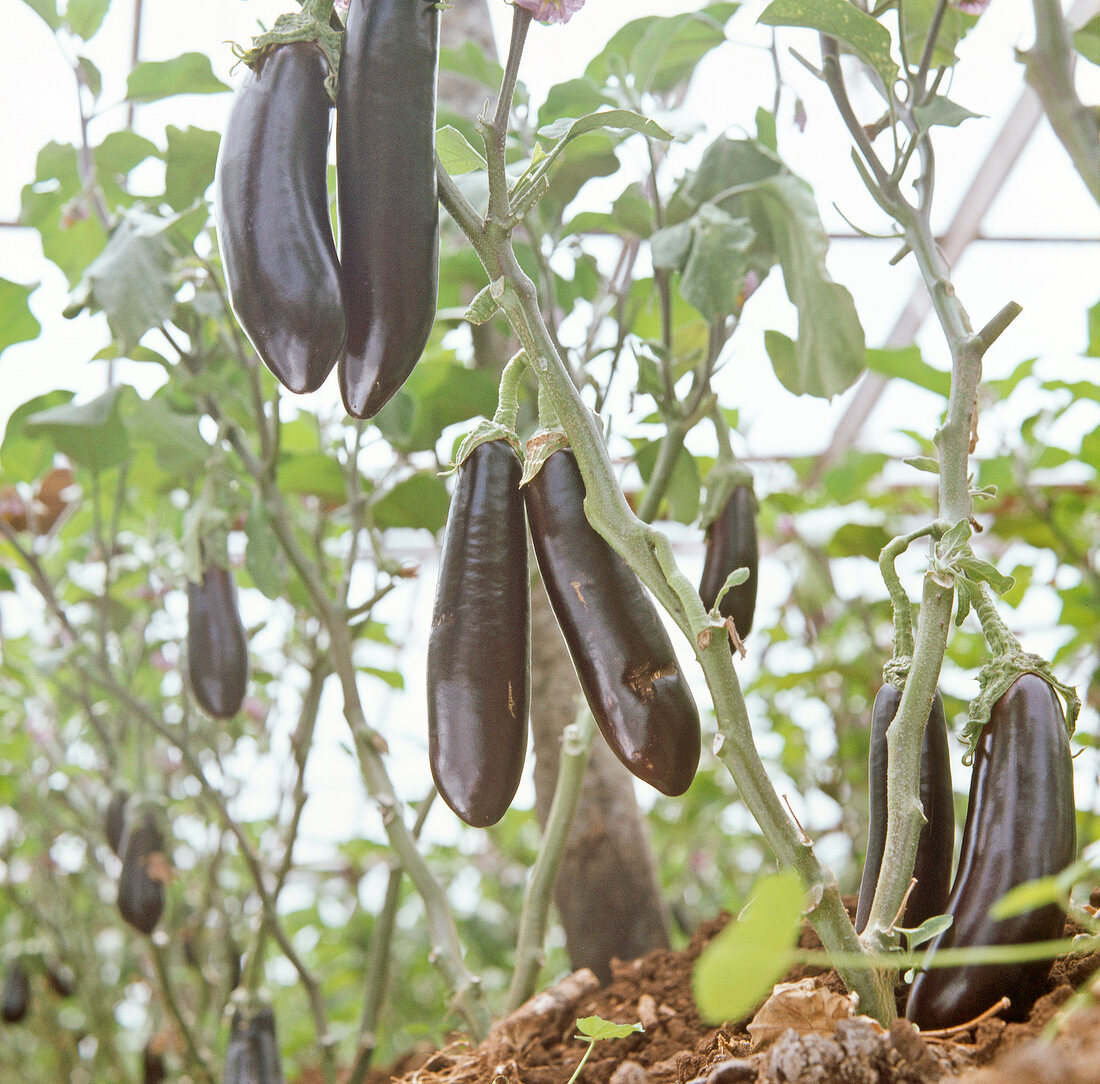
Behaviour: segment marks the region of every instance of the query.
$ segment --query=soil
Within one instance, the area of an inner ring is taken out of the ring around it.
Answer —
[[[728,919],[724,916],[701,927],[684,951],[657,950],[631,962],[612,961],[612,981],[602,988],[590,970],[577,971],[497,1023],[478,1047],[459,1041],[443,1049],[373,1076],[377,1084],[567,1084],[587,1045],[574,1039],[576,1019],[594,1015],[620,1023],[642,1022],[645,1032],[597,1043],[578,1079],[578,1084],[929,1084],[949,1081],[967,1084],[1095,1084],[1100,1080],[1100,982],[1069,1013],[1060,1010],[1100,967],[1100,954],[1062,958],[1053,965],[1046,991],[1021,1024],[994,1017],[946,1036],[922,1035],[902,1019],[887,1031],[865,1017],[851,1017],[838,996],[844,989],[835,972],[802,966],[794,969],[784,981],[801,983],[792,995],[811,999],[816,1007],[803,1018],[809,1031],[782,1027],[799,1013],[781,1015],[779,1028],[760,1024],[767,1012],[716,1028],[699,1019],[691,993],[691,968],[702,949]],[[802,948],[819,948],[821,943],[808,925],[802,934]],[[843,1009],[830,1021],[818,1008],[829,1000]],[[1081,932],[1067,923],[1067,935]]]

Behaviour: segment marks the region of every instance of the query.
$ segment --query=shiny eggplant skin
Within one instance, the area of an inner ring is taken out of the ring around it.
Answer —
[[[749,576],[745,582],[730,589],[723,598],[719,612],[723,618],[732,617],[739,637],[744,638],[751,632],[756,601],[759,554],[756,526],[756,500],[751,485],[743,484],[736,487],[719,515],[707,529],[704,565],[699,590],[704,606],[709,612],[727,578],[737,568],[748,568]]]
[[[531,534],[539,568],[587,700],[606,742],[631,772],[666,795],[677,796],[688,789],[698,766],[701,740],[698,711],[656,607],[635,573],[589,523],[584,512],[585,485],[572,451],[564,450],[553,453],[524,489]]]
[[[947,906],[954,924],[932,943],[931,949],[1017,944],[1056,939],[1062,935],[1065,917],[1056,903],[998,921],[989,918],[989,908],[1017,884],[1060,873],[1076,856],[1076,822],[1071,757],[1064,713],[1051,687],[1037,674],[1023,674],[995,704],[978,740],[958,869]],[[1050,968],[1050,960],[1006,964],[977,964],[929,970],[917,975],[910,990],[906,1016],[924,1030],[952,1026],[974,1018],[1005,995],[1012,1000],[1011,1017],[1021,1019],[1042,991]]]
[[[439,231],[435,163],[435,118],[439,12],[433,0],[351,0],[344,37],[337,105],[337,183],[341,266],[348,338],[338,366],[341,391],[349,415],[371,419],[405,382],[422,353],[433,325],[437,301]]]
[[[301,394],[319,389],[337,361],[346,333],[338,260],[331,225],[327,179],[327,159],[332,103],[323,84],[329,68],[317,46],[301,42],[273,47],[265,56],[258,72],[249,69],[235,96],[219,151],[215,180],[215,202],[220,250],[232,307],[241,325],[267,367],[288,390]]]
[[[282,1071],[277,1042],[274,1016],[270,1008],[264,1008],[248,1017],[239,1009],[234,1012],[231,1025],[231,1033],[227,1049],[224,1079],[224,1084],[283,1084],[284,1079]]]
[[[913,875],[917,881],[908,899],[901,926],[914,929],[928,918],[945,912],[950,888],[955,832],[954,810],[947,728],[942,698],[936,691],[924,732],[921,754],[920,798],[926,821],[920,833]],[[887,731],[900,706],[901,694],[895,686],[885,683],[879,690],[873,705],[868,768],[869,800],[869,828],[865,862],[859,893],[855,926],[858,933],[864,930],[869,915],[880,871],[887,826]]]
[[[162,871],[166,868],[165,841],[153,809],[146,806],[127,820],[122,843],[122,868],[119,876],[118,895],[118,908],[125,921],[142,933],[151,934],[159,921],[165,907],[165,888]]]
[[[462,463],[448,517],[427,654],[429,752],[432,773],[442,798],[465,823],[480,828],[497,822],[507,810],[518,787],[526,755],[530,680],[530,599],[525,518],[519,459],[507,442],[497,440],[478,445]]]
[[[21,960],[15,960],[8,969],[0,999],[0,1015],[6,1023],[19,1023],[25,1018],[29,1010],[31,993],[28,974]]]
[[[246,639],[237,604],[235,583],[231,571],[211,562],[203,572],[202,583],[188,583],[188,670],[191,689],[196,700],[205,712],[214,717],[224,719],[234,716],[240,709],[246,689],[248,672],[248,655]]]

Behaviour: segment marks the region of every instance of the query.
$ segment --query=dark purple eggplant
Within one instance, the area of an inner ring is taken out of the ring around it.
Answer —
[[[340,236],[340,259],[348,338],[338,366],[341,389],[347,412],[358,418],[372,418],[405,382],[422,353],[434,323],[438,282],[438,207],[435,170],[435,116],[439,10],[434,0],[351,0],[344,35],[337,104],[337,184]]]
[[[73,994],[76,984],[76,978],[70,967],[54,960],[46,966],[45,974],[48,984],[58,997],[65,998],[69,997]]]
[[[247,684],[248,656],[246,639],[238,608],[235,583],[231,571],[211,562],[204,571],[201,584],[188,583],[188,662],[190,685],[196,700],[205,712],[216,718],[230,718],[240,710]]]
[[[1060,938],[1065,916],[1057,903],[999,920],[991,918],[988,910],[1016,885],[1059,873],[1076,858],[1076,823],[1071,756],[1064,713],[1053,689],[1040,676],[1030,673],[1022,675],[995,704],[978,740],[958,868],[946,909],[954,924],[932,943],[930,953],[950,947],[978,947],[1029,943]],[[1006,995],[1012,1000],[1011,1017],[1020,1020],[1043,990],[1051,960],[1005,964],[973,964],[926,970],[916,975],[909,994],[906,1016],[924,1030],[950,1027],[971,1020]]]
[[[429,752],[432,773],[442,798],[465,823],[480,828],[494,823],[505,814],[520,783],[526,752],[529,700],[530,609],[527,546],[520,460],[504,440],[479,444],[461,464],[448,518],[438,578],[427,658]]]
[[[284,1079],[281,1066],[275,1028],[275,1019],[271,1009],[264,1007],[253,1013],[247,1013],[240,1009],[235,1010],[232,1018],[231,1033],[227,1050],[224,1084],[283,1084]]]
[[[121,856],[121,841],[123,836],[126,808],[129,798],[128,792],[122,789],[115,789],[112,793],[105,812],[104,825],[106,838],[112,850],[117,855]]]
[[[31,993],[28,974],[21,960],[15,960],[9,966],[0,998],[0,1014],[6,1023],[18,1023],[25,1019],[30,1007]]]
[[[336,363],[346,335],[339,266],[332,232],[327,184],[327,160],[332,102],[324,86],[329,67],[317,45],[300,42],[276,46],[264,55],[258,71],[249,69],[236,93],[219,150],[215,181],[215,204],[222,261],[234,313],[265,364],[286,388],[300,394],[318,389]]]
[[[143,1048],[142,1063],[142,1084],[162,1084],[167,1078],[167,1069],[163,1054],[153,1049],[150,1043]]]
[[[592,713],[610,747],[633,774],[669,796],[680,795],[690,786],[699,763],[701,739],[698,711],[656,607],[637,576],[587,521],[583,506],[585,486],[572,451],[554,452],[525,488],[525,498],[535,552],[548,595]]]
[[[736,487],[719,515],[707,528],[704,565],[699,590],[705,609],[711,610],[729,574],[739,568],[748,568],[749,576],[745,582],[731,588],[723,597],[719,612],[723,618],[732,617],[738,634],[743,640],[751,631],[756,600],[759,553],[756,529],[756,500],[751,485],[743,484]]]
[[[165,848],[165,842],[154,808],[145,805],[128,818],[122,841],[122,867],[119,877],[118,904],[121,915],[130,925],[145,934],[151,934],[159,921],[165,907],[165,882],[169,868]]]
[[[917,882],[908,900],[901,925],[906,928],[916,928],[928,918],[945,912],[951,883],[955,827],[949,750],[946,721],[942,699],[937,690],[924,731],[921,755],[920,797],[926,820],[920,834],[913,875]],[[883,684],[873,704],[868,767],[869,803],[869,828],[865,862],[859,893],[855,926],[858,933],[865,928],[879,877],[887,827],[887,731],[900,706],[901,694],[893,685]]]

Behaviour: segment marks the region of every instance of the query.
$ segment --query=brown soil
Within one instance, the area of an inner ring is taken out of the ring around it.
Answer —
[[[993,1018],[949,1037],[920,1036],[906,1021],[898,1021],[887,1031],[863,1017],[821,1025],[819,1030],[781,1032],[768,1046],[754,1048],[748,1028],[751,1018],[715,1029],[700,1019],[691,996],[691,967],[705,944],[725,923],[724,916],[700,929],[684,952],[656,951],[629,963],[612,962],[612,982],[601,988],[590,971],[576,972],[497,1023],[479,1047],[459,1042],[430,1055],[415,1069],[402,1065],[403,1076],[377,1075],[404,1084],[567,1084],[587,1045],[574,1039],[576,1019],[594,1015],[621,1023],[642,1022],[645,1032],[598,1043],[579,1077],[579,1084],[925,1084],[950,1081],[966,1084],[1092,1084],[1100,1080],[1100,1003],[1084,997],[1082,1007],[1060,1015],[1059,1010],[1100,966],[1100,954],[1056,960],[1045,993],[1022,1024]],[[808,985],[844,992],[836,973],[800,966],[786,980],[809,979]],[[804,948],[821,947],[809,926],[801,937]],[[1059,1020],[1054,1038],[1040,1036],[1057,1016]]]

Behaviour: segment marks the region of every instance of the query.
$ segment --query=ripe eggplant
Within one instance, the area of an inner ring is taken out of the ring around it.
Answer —
[[[749,576],[745,582],[733,587],[724,595],[719,611],[723,618],[732,617],[738,634],[743,639],[748,635],[752,627],[757,591],[759,552],[756,529],[756,500],[751,485],[744,484],[736,486],[719,516],[707,527],[704,566],[698,591],[708,612],[713,606],[729,574],[739,568],[748,568]]]
[[[920,797],[926,820],[920,834],[913,875],[918,881],[908,899],[901,926],[914,929],[928,918],[945,912],[951,881],[955,827],[947,728],[942,698],[937,690],[925,728],[921,752]],[[855,927],[859,933],[865,928],[879,877],[887,829],[887,731],[900,706],[901,694],[894,685],[884,684],[877,693],[873,706],[868,771],[870,817],[865,863],[859,894]]]
[[[299,42],[274,47],[263,57],[259,71],[249,70],[235,97],[220,146],[215,177],[215,199],[219,243],[230,299],[236,316],[265,364],[282,384],[292,392],[303,393],[319,389],[336,362],[345,339],[345,323],[338,261],[332,232],[327,184],[327,160],[332,102],[324,86],[329,65],[315,44]]]
[[[27,1015],[30,1005],[30,986],[28,974],[21,960],[15,960],[9,967],[0,998],[0,1014],[6,1023],[20,1023]]]
[[[1022,944],[1059,938],[1063,932],[1064,915],[1057,903],[999,920],[991,919],[988,910],[1012,888],[1027,881],[1058,874],[1076,858],[1076,822],[1071,757],[1064,713],[1051,686],[1039,676],[1030,672],[1020,677],[994,705],[977,745],[959,865],[947,907],[954,924],[932,943],[931,954],[942,948]],[[1012,1000],[1011,1017],[1021,1019],[1042,991],[1051,960],[1004,964],[974,964],[927,970],[916,975],[909,994],[906,1016],[924,1030],[948,1027],[971,1020],[1006,995]]]
[[[524,490],[534,549],[546,589],[594,718],[610,747],[633,774],[669,796],[680,795],[690,786],[699,762],[701,741],[698,711],[656,607],[635,573],[588,522],[584,510],[585,486],[573,453],[565,449],[552,454]]]
[[[250,1015],[239,1009],[235,1010],[232,1018],[230,1039],[227,1050],[224,1084],[283,1084],[284,1079],[281,1067],[276,1036],[274,1015],[271,1009],[265,1007]]]
[[[188,663],[190,683],[194,696],[204,711],[216,718],[230,718],[240,710],[247,684],[248,658],[246,639],[237,604],[235,583],[231,571],[211,562],[203,572],[201,584],[188,583]]]
[[[422,353],[434,322],[438,283],[438,206],[435,170],[435,116],[439,10],[434,0],[352,0],[348,11],[338,89],[336,147],[341,269],[348,338],[338,366],[341,389],[347,412],[358,418],[372,418],[405,382]]]
[[[151,934],[161,917],[165,904],[165,882],[168,870],[164,838],[154,809],[146,804],[128,818],[122,841],[122,867],[119,877],[118,904],[121,915],[130,925],[145,934]]]
[[[124,828],[126,809],[129,798],[128,792],[122,789],[117,789],[113,791],[105,812],[104,825],[106,838],[113,852],[121,857],[121,844]]]
[[[507,810],[518,787],[526,755],[530,680],[530,606],[527,548],[520,462],[511,447],[502,440],[480,443],[462,463],[449,512],[439,572],[427,658],[429,752],[432,773],[442,798],[465,823],[481,828],[497,822]]]

